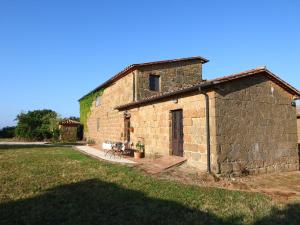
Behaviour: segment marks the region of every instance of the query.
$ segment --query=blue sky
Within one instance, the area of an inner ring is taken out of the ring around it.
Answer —
[[[160,0],[142,1],[99,1],[53,0],[45,1],[1,0],[0,5],[0,73],[1,82],[0,95],[0,127],[15,124],[14,119],[19,112],[37,109],[51,108],[63,116],[79,116],[79,98],[129,64],[151,61],[200,55],[211,61],[203,66],[204,77],[209,79],[264,65],[296,88],[300,89],[300,1],[296,0],[278,1],[274,0],[228,1],[192,1]]]

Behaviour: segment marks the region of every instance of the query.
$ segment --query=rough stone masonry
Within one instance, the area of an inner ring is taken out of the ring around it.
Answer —
[[[213,172],[226,174],[257,173],[266,173],[278,171],[290,171],[299,169],[299,158],[297,145],[298,139],[297,133],[296,110],[293,104],[295,98],[300,98],[300,92],[264,68],[260,68],[209,81],[202,80],[202,64],[208,61],[200,57],[163,61],[141,64],[135,64],[126,68],[98,88],[104,89],[100,105],[93,104],[88,120],[88,129],[84,131],[86,138],[95,140],[99,144],[107,140],[114,141],[124,141],[130,135],[130,143],[133,150],[138,140],[144,140],[146,157],[153,155],[172,155],[174,152],[172,148],[172,123],[171,115],[174,110],[183,110],[182,126],[183,157],[187,158],[187,163],[202,170],[206,170],[208,160],[207,149],[206,117],[209,116],[210,128],[211,165]],[[159,76],[159,91],[150,91],[149,86],[149,79],[151,75]],[[209,95],[209,115],[206,114],[206,104],[203,92]],[[130,128],[125,127],[125,118],[129,120]]]

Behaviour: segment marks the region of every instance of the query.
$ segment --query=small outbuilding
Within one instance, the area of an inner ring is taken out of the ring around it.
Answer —
[[[65,119],[67,120],[64,120],[59,123],[60,137],[60,141],[69,142],[77,141],[77,131],[78,127],[81,123],[77,121],[69,119]]]

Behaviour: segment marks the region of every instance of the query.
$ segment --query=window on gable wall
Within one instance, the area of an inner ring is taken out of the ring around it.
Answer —
[[[96,107],[100,106],[101,102],[101,98],[102,97],[98,96],[96,98],[96,104],[95,102]]]
[[[152,91],[160,91],[160,77],[156,75],[149,75],[149,89]]]

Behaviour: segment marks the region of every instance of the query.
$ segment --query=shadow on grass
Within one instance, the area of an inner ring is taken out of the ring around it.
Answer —
[[[114,184],[100,181],[96,179],[92,179],[83,182],[60,186],[48,190],[42,195],[32,198],[0,204],[0,224],[81,224],[116,224],[124,225],[163,224],[237,224],[243,224],[241,217],[236,217],[226,220],[218,218],[216,215],[187,207],[177,202],[148,197],[144,193],[123,188]],[[284,211],[274,210],[272,215],[257,221],[256,225],[267,224],[299,224],[300,203],[287,207]]]
[[[124,225],[163,224],[240,224],[240,218],[232,218],[232,221],[224,221],[211,214],[187,207],[176,202],[147,197],[144,193],[126,189],[111,183],[107,183],[94,179],[78,183],[61,186],[48,190],[42,195],[32,198],[0,204],[0,224],[73,224],[116,224]]]
[[[255,222],[254,225],[299,225],[300,223],[300,203],[298,204],[290,204],[286,206],[283,210],[277,209],[274,208],[271,214],[268,216],[260,220]]]

